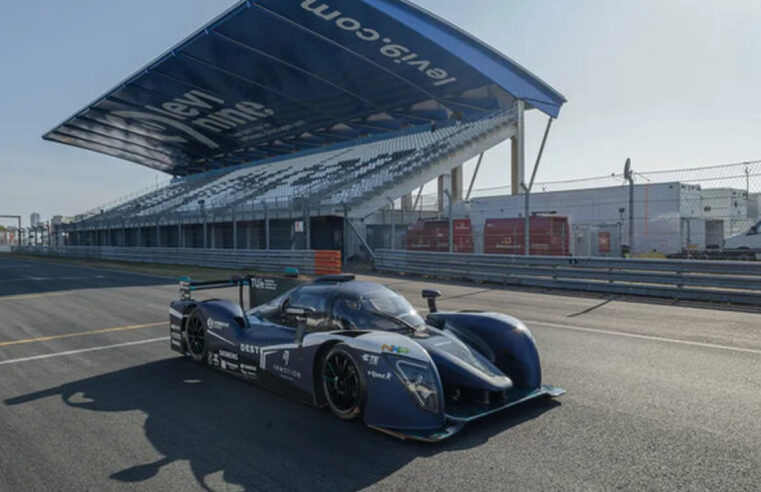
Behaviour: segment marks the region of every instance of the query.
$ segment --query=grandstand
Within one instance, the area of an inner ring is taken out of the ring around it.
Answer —
[[[462,198],[461,163],[510,138],[513,194],[523,180],[524,110],[536,109],[556,118],[565,98],[511,60],[444,21],[407,2],[350,0],[289,2],[262,0],[240,3],[47,134],[43,138],[126,159],[174,175],[174,179],[165,186],[110,206],[101,207],[62,227],[67,245],[249,248],[290,247],[341,249],[350,254],[357,251],[376,212],[401,200],[398,221],[413,208],[411,191],[439,178],[441,191],[456,201]],[[270,227],[282,229],[285,240],[270,242]],[[325,235],[312,230],[311,223],[331,229]],[[316,239],[333,235],[327,242]]]

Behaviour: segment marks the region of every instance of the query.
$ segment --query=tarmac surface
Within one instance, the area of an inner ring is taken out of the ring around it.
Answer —
[[[406,442],[376,432],[358,423],[340,421],[328,413],[281,397],[234,378],[193,364],[169,350],[167,304],[179,294],[173,278],[0,256],[0,490],[358,490],[617,490],[759,490],[761,477],[761,314],[624,301],[616,299],[542,294],[471,284],[439,284],[412,279],[364,276],[392,286],[425,312],[419,293],[423,285],[442,289],[441,308],[503,311],[522,318],[532,330],[541,351],[545,381],[568,390],[560,399],[535,401],[468,425],[458,436],[438,444]]]

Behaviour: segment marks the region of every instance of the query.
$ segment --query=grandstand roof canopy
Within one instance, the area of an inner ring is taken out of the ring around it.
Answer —
[[[355,139],[365,135],[398,131],[403,127],[451,118],[455,114],[486,113],[508,106],[517,98],[555,118],[565,100],[557,91],[508,58],[436,16],[402,0],[244,0],[45,135],[47,139],[103,153],[181,176]]]

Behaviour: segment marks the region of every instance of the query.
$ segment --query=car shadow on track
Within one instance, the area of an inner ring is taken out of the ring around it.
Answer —
[[[553,400],[536,400],[517,408],[471,424],[461,434],[437,444],[402,441],[371,430],[358,422],[341,422],[327,412],[289,400],[234,378],[195,364],[184,358],[176,357],[137,366],[5,400],[5,405],[22,405],[45,397],[60,396],[67,405],[85,410],[100,412],[142,411],[146,416],[144,431],[149,443],[164,457],[151,463],[125,463],[124,468],[114,471],[109,478],[118,482],[133,483],[150,480],[166,465],[186,459],[199,486],[209,489],[216,487],[206,479],[220,472],[224,482],[241,486],[245,489],[334,490],[354,490],[375,484],[417,458],[454,450],[472,448],[559,405]],[[119,440],[117,436],[103,436],[113,446],[118,446]]]

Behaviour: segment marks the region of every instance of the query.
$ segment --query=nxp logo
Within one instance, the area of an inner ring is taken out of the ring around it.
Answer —
[[[385,352],[389,352],[397,354],[407,354],[410,352],[408,348],[401,346],[383,344],[381,348],[381,351]]]

